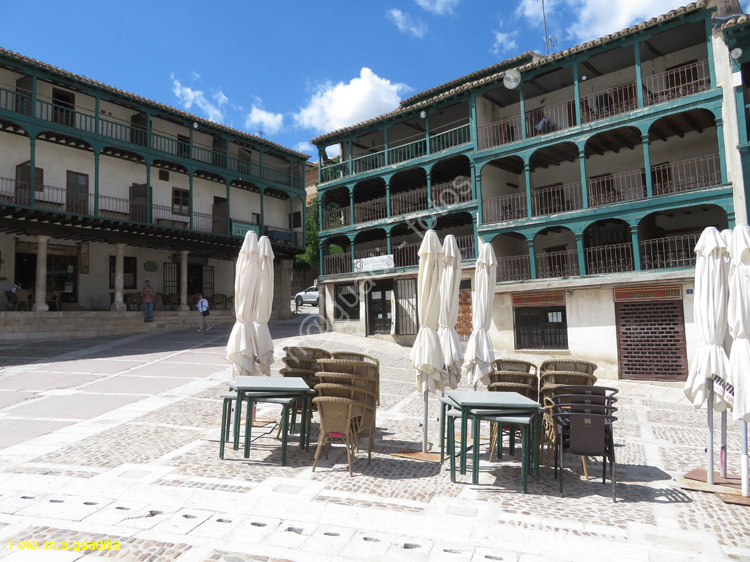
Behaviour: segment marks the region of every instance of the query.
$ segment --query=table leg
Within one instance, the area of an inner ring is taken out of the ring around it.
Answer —
[[[522,428],[522,490],[524,494],[527,492],[529,461],[529,434],[530,428],[528,424],[525,424],[521,426]]]
[[[473,441],[472,481],[474,485],[478,485],[479,461],[479,455],[480,425],[480,421],[479,417],[475,415],[472,428],[473,430]]]
[[[460,474],[466,474],[466,458],[467,436],[467,432],[468,412],[466,408],[462,408],[462,423],[461,432],[460,465]]]
[[[234,438],[233,449],[238,451],[239,447],[240,423],[241,419],[241,412],[243,395],[243,391],[237,389],[237,396],[235,406],[234,431]]]
[[[282,425],[282,443],[281,464],[282,466],[286,464],[287,448],[287,442],[289,426],[289,422],[290,406],[284,405],[282,407],[283,416]],[[296,403],[292,401],[291,406],[292,408],[296,408]]]
[[[440,454],[441,452],[440,460],[441,464],[444,460],[444,451],[445,429],[445,420],[447,405],[445,402],[441,402],[440,430],[439,432],[440,444]]]
[[[253,420],[254,400],[252,396],[248,396],[248,402],[246,418],[245,442],[244,447],[244,458],[249,458],[249,451],[251,439]]]
[[[308,420],[307,422],[308,410],[308,400],[307,395],[301,395],[302,409],[302,414],[300,422],[300,431],[299,446],[301,450],[306,450],[307,444],[307,434],[306,436]]]
[[[540,475],[540,463],[541,451],[540,451],[542,439],[541,438],[541,419],[542,415],[540,411],[535,411],[532,419],[533,427],[533,434],[532,438],[533,446],[533,455],[534,475],[539,478]]]
[[[447,429],[448,433],[447,440],[448,453],[450,464],[450,472],[451,482],[455,482],[455,418],[452,417],[451,419],[447,420]]]

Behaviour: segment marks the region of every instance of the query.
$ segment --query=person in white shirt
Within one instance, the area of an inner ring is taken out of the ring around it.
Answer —
[[[199,292],[199,299],[197,305],[198,310],[199,314],[199,327],[197,331],[209,331],[212,327],[207,325],[205,317],[209,314],[208,311],[209,305],[203,294]]]
[[[11,287],[10,292],[15,294],[18,290],[23,288],[22,283],[23,282],[18,281]]]

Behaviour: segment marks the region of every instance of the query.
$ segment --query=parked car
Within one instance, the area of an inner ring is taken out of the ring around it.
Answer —
[[[319,292],[317,287],[311,286],[305,290],[296,294],[295,297],[295,303],[297,307],[301,307],[304,304],[309,304],[313,306],[318,306],[319,300]]]

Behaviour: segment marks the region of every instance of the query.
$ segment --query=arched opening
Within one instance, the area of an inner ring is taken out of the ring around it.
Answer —
[[[441,160],[433,166],[430,173],[432,205],[433,208],[445,207],[471,200],[471,170],[469,158],[463,155],[452,158]]]
[[[534,152],[529,161],[531,177],[532,193],[532,210],[534,216],[554,214],[583,208],[580,178],[580,169],[577,146],[571,142],[566,142],[541,148]]]
[[[289,195],[285,192],[278,189],[268,187],[262,192],[263,202],[263,215],[264,233],[271,240],[272,244],[283,245],[285,246],[292,245],[293,241],[292,230],[290,226],[291,200]]]
[[[644,168],[644,157],[640,130],[634,127],[622,127],[618,129],[600,132],[588,139],[585,146],[587,186],[589,203],[591,207],[627,201],[642,199],[646,197],[646,178]]]
[[[333,236],[322,241],[323,251],[323,275],[332,275],[352,272],[351,249],[351,244],[349,238],[345,236]]]
[[[394,226],[391,231],[391,245],[395,267],[409,267],[418,265],[418,250],[425,233],[430,226],[422,221],[418,221],[410,221]]]
[[[537,278],[549,278],[575,276],[579,275],[578,256],[575,235],[571,230],[558,226],[545,228],[534,236],[534,244],[537,274]]]
[[[397,216],[414,212],[422,211],[427,209],[427,178],[425,170],[421,168],[413,168],[398,173],[393,176],[390,182],[390,188],[391,208],[392,216]]]
[[[305,203],[302,197],[295,197],[293,203],[293,214],[292,218],[293,236],[293,242],[296,247],[304,247],[305,219]]]
[[[467,212],[461,213],[453,213],[439,216],[434,226],[434,230],[438,235],[442,242],[447,234],[454,234],[463,260],[471,260],[476,259],[476,251],[474,243],[473,225],[474,219],[472,215]]]
[[[320,200],[322,220],[321,229],[323,231],[330,230],[351,225],[349,198],[349,191],[347,187],[343,186],[321,192]]]
[[[527,208],[526,185],[523,160],[517,156],[511,156],[491,161],[482,168],[481,176],[482,210],[483,223],[488,223],[527,218]]]
[[[624,221],[616,219],[604,219],[589,225],[584,232],[584,239],[586,274],[597,274],[633,271],[634,267],[632,244],[629,225]]]
[[[386,231],[383,229],[373,229],[360,232],[356,235],[354,242],[355,246],[355,250],[354,254],[355,260],[380,256],[387,254],[387,246]]]
[[[705,204],[696,206],[673,209],[652,213],[642,218],[638,226],[638,234],[640,249],[641,269],[646,270],[681,267],[694,267],[696,259],[694,250],[701,233],[707,226],[713,226],[721,230],[728,228],[727,212],[720,206]]]
[[[712,113],[703,109],[696,109],[690,111],[668,115],[654,122],[649,130],[652,187],[654,196],[662,195],[717,186],[722,184],[717,127]]]
[[[498,261],[497,274],[497,281],[502,282],[517,281],[522,280],[531,279],[530,259],[528,248],[528,242],[525,236],[514,232],[500,233],[491,240]]]
[[[387,205],[385,185],[385,181],[381,178],[374,178],[359,182],[355,185],[353,194],[354,200],[354,223],[361,223],[387,218]]]

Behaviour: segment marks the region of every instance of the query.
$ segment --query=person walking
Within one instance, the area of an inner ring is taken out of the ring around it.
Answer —
[[[150,285],[150,281],[146,279],[145,285],[142,291],[142,298],[144,313],[144,322],[153,322],[154,298],[154,292]]]
[[[206,318],[209,314],[209,305],[203,294],[199,292],[199,299],[197,305],[198,310],[199,314],[199,327],[197,331],[209,331],[212,327],[207,325]]]

